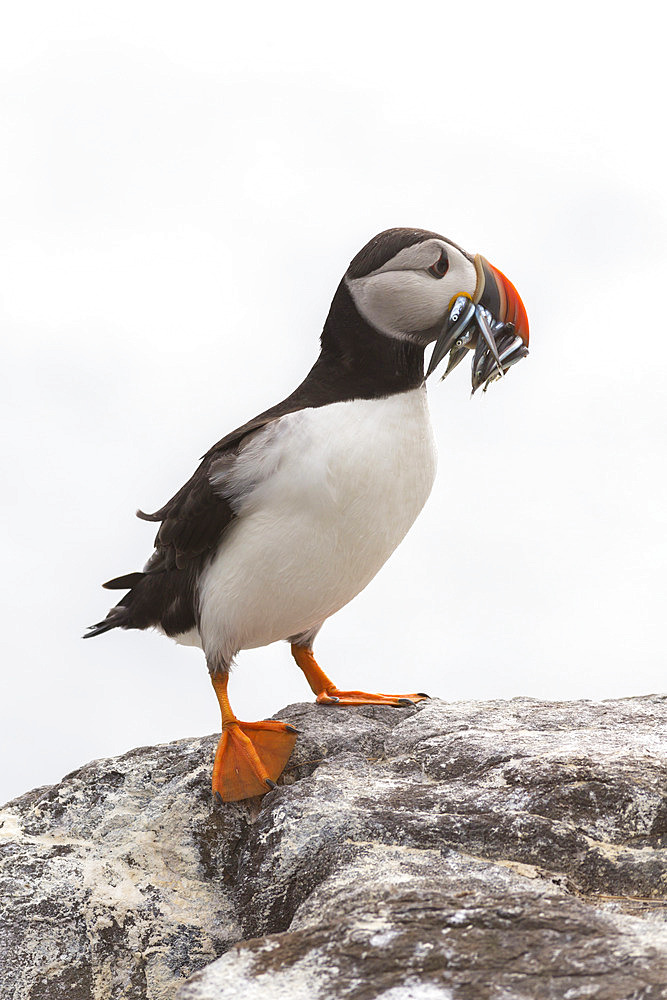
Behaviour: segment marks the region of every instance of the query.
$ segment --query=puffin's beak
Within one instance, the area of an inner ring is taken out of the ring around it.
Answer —
[[[474,349],[472,372],[472,391],[504,375],[507,370],[528,353],[529,327],[525,308],[513,284],[497,269],[478,254],[474,261],[477,274],[477,285],[472,299],[466,294],[455,296],[450,306],[444,328],[436,342],[427,372],[427,378],[446,354],[451,351],[444,377],[460,362],[468,350]]]

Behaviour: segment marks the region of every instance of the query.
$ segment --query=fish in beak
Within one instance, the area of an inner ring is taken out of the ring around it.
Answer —
[[[526,310],[513,284],[497,269],[478,254],[474,260],[477,277],[477,283],[474,295],[460,294],[452,299],[443,329],[436,341],[426,376],[431,374],[448,353],[449,359],[443,379],[455,368],[469,351],[473,351],[472,374],[472,389],[473,393],[483,384],[485,392],[489,384],[504,375],[511,367],[528,354],[529,328]]]

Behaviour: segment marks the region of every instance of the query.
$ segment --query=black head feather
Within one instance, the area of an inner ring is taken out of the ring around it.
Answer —
[[[384,231],[372,238],[357,254],[350,263],[347,273],[348,277],[354,279],[360,278],[374,271],[385,264],[403,249],[432,238],[445,239],[437,233],[420,229],[400,228],[393,228]]]

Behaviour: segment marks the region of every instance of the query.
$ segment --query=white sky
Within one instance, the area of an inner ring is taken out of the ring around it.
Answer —
[[[573,3],[267,4],[80,2],[6,4],[0,27],[1,126],[0,211],[3,449],[3,630],[0,801],[58,777],[94,757],[216,729],[220,723],[202,655],[152,634],[115,632],[84,644],[83,627],[102,618],[111,603],[100,582],[143,566],[155,529],[133,518],[135,508],[156,509],[190,476],[201,453],[219,437],[291,391],[316,358],[318,338],[333,292],[351,257],[376,231],[399,224],[434,229],[490,259],[518,286],[531,320],[531,357],[485,395],[469,400],[469,365],[431,388],[431,408],[440,454],[439,478],[426,510],[395,556],[363,594],[325,626],[315,649],[337,683],[375,690],[425,690],[448,699],[530,696],[564,698],[636,695],[665,689],[666,419],[663,363],[666,232],[663,37],[658,5]],[[241,655],[230,690],[239,717],[258,719],[311,694],[283,644]]]

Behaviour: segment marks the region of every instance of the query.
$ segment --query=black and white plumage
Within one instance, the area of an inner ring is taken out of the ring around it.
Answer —
[[[157,628],[178,641],[202,646],[212,675],[225,674],[238,651],[285,639],[308,650],[321,624],[358,594],[379,570],[410,528],[430,493],[437,463],[424,384],[424,349],[441,335],[456,296],[480,299],[480,268],[475,258],[438,234],[418,229],[392,229],[378,235],[353,259],[335,294],[322,332],[320,356],[300,386],[289,397],[225,436],[207,452],[190,480],[157,512],[137,516],[160,523],[154,552],[143,570],[108,582],[106,588],[129,590],[104,620],[89,630],[89,637],[114,628]]]

